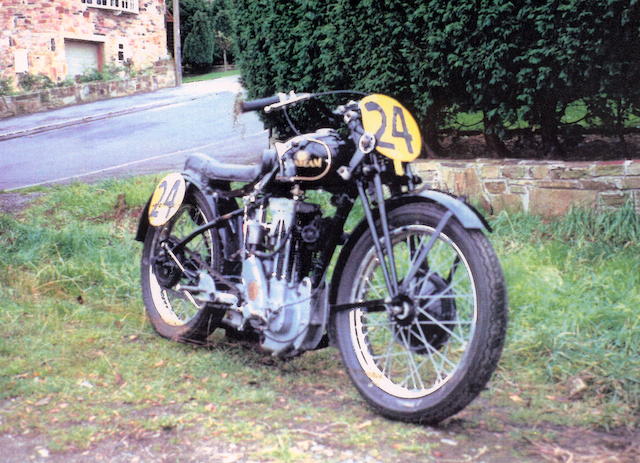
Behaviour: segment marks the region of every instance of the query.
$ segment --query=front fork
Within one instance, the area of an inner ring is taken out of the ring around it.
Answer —
[[[416,250],[408,271],[401,283],[399,283],[391,234],[389,227],[383,187],[380,174],[381,170],[378,160],[373,156],[372,163],[364,169],[369,169],[370,185],[372,185],[372,199],[367,191],[364,180],[357,180],[356,182],[359,196],[363,205],[365,217],[374,242],[374,246],[381,268],[390,299],[395,304],[400,303],[402,295],[407,293],[410,283],[423,266],[428,254],[453,215],[450,210],[443,215],[428,242],[424,243]],[[381,234],[379,233],[373,212],[372,205],[374,201],[377,205],[380,219]]]

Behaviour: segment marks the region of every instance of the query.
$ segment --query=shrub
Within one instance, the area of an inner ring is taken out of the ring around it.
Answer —
[[[19,75],[19,85],[23,90],[28,92],[33,91],[54,87],[55,85],[53,81],[47,76],[43,74],[34,75],[29,73],[24,73]]]
[[[0,96],[4,96],[9,95],[13,93],[13,89],[12,80],[11,78],[0,78]]]
[[[192,67],[201,70],[208,67],[217,62],[226,62],[230,48],[229,38],[230,32],[229,15],[224,0],[182,0],[180,4],[181,42],[183,53],[183,64],[188,68]]]
[[[193,27],[186,37],[184,43],[183,57],[184,61],[189,63],[198,68],[205,68],[212,65],[215,46],[215,37],[212,24],[207,14],[202,11],[197,11],[192,19],[193,23]]]
[[[640,108],[640,60],[636,58],[640,43],[640,3],[636,0],[571,0],[457,1],[364,0],[360,2],[344,1],[298,0],[294,2],[272,2],[265,0],[227,0],[235,34],[236,56],[250,97],[261,97],[286,90],[312,91],[345,88],[388,93],[412,105],[424,128],[428,148],[437,153],[437,134],[451,109],[483,113],[485,134],[498,147],[511,128],[518,124],[541,135],[545,154],[557,153],[562,149],[558,138],[567,130],[561,121],[568,104],[583,101],[593,124],[623,130],[626,116]]]
[[[105,81],[121,79],[129,75],[130,75],[129,69],[117,64],[109,63],[103,67],[102,71],[95,69],[90,69],[83,72],[84,73],[76,77],[76,81],[81,83],[99,81]]]
[[[81,75],[76,76],[76,81],[80,83],[92,82],[97,81],[103,80],[102,74],[96,69],[85,70]]]

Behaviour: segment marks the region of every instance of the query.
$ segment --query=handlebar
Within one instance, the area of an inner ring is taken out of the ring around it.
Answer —
[[[280,102],[280,97],[276,95],[277,96],[273,96],[254,100],[247,101],[243,101],[241,105],[241,110],[243,113],[262,109],[273,104]]]
[[[301,101],[307,100],[315,96],[315,94],[305,93],[296,94],[296,93],[292,91],[288,94],[282,93],[269,97],[254,100],[246,101],[241,104],[241,111],[245,112],[257,110],[264,110],[264,112],[268,113],[275,109],[281,108],[295,103]]]

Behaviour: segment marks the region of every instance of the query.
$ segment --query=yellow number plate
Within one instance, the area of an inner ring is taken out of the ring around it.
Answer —
[[[376,136],[376,148],[379,153],[393,160],[397,175],[403,173],[402,162],[411,162],[419,156],[422,148],[422,139],[418,124],[412,115],[403,105],[393,98],[379,94],[373,94],[362,99],[359,104],[361,110],[364,130]]]
[[[186,183],[182,175],[178,173],[172,173],[163,178],[154,191],[150,204],[148,216],[149,222],[152,226],[161,226],[165,224],[175,215],[182,203],[186,192]]]

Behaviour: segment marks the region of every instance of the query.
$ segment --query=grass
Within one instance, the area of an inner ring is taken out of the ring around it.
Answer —
[[[556,392],[548,391],[558,399],[558,394],[595,405],[591,422],[606,427],[622,426],[626,415],[632,416],[640,411],[640,318],[636,309],[640,304],[640,227],[640,220],[630,204],[618,211],[606,213],[575,209],[560,221],[545,223],[531,216],[502,214],[494,221],[499,237],[496,242],[509,285],[512,324],[507,351],[502,366],[506,371],[518,371],[536,385],[559,385]],[[573,390],[578,383],[584,390]]]
[[[560,120],[561,124],[576,125],[584,129],[597,129],[603,126],[603,121],[598,118],[592,118],[588,120],[588,108],[584,101],[580,100],[572,103],[567,106]],[[472,112],[458,111],[453,116],[451,122],[444,128],[460,130],[461,132],[470,131],[484,131],[483,112]],[[640,116],[636,114],[628,114],[624,123],[624,127],[629,128],[636,128],[640,122]],[[508,125],[507,129],[511,130],[516,129],[525,129],[530,127],[530,124],[520,118],[516,122]]]
[[[192,75],[187,75],[183,76],[183,83],[188,83],[208,80],[220,78],[229,76],[240,75],[240,70],[229,70],[231,71],[213,72],[204,74]]]
[[[142,178],[52,187],[18,217],[0,215],[0,401],[0,433],[45,436],[50,451],[90,447],[97,442],[129,436],[174,436],[186,434],[193,439],[219,439],[246,448],[251,458],[266,461],[304,461],[311,450],[331,461],[334,449],[349,449],[356,459],[368,455],[384,461],[428,461],[447,435],[447,427],[436,429],[388,421],[369,410],[351,385],[333,348],[310,353],[288,362],[280,362],[217,334],[208,348],[177,344],[158,337],[146,322],[139,293],[138,258],[141,248],[133,239],[139,213],[158,178]],[[528,215],[503,213],[491,221],[496,230],[492,237],[504,268],[509,288],[511,315],[508,340],[503,359],[489,390],[462,413],[465,429],[456,439],[475,432],[504,433],[521,426],[546,436],[545,426],[582,426],[588,428],[637,427],[640,408],[640,321],[636,307],[640,306],[640,221],[629,207],[619,212],[601,215],[576,209],[562,221],[546,223]]]

